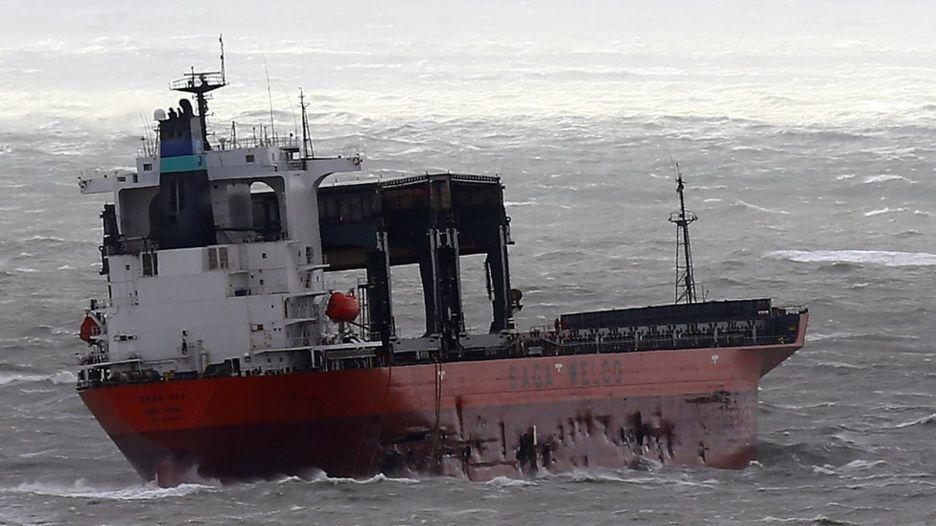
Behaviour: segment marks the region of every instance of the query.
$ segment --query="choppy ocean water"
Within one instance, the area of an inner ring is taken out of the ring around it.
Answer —
[[[760,460],[740,472],[649,465],[634,471],[593,471],[484,483],[434,478],[349,480],[318,477],[221,486],[211,481],[165,489],[142,483],[83,406],[74,392],[74,354],[82,350],[76,334],[86,299],[104,294],[98,256],[101,198],[78,196],[76,178],[81,169],[131,166],[143,132],[139,114],[176,101],[164,83],[193,63],[212,66],[215,38],[173,27],[168,38],[93,33],[120,11],[110,4],[91,8],[92,27],[26,41],[0,40],[0,355],[0,400],[6,408],[0,428],[0,524],[242,523],[247,524],[410,524],[529,523],[552,524],[928,524],[936,521],[936,389],[932,339],[936,210],[936,54],[908,14],[858,21],[865,13],[843,14],[838,26],[820,9],[793,2],[788,19],[810,19],[813,26],[756,39],[757,21],[732,40],[712,28],[676,37],[603,23],[590,26],[565,3],[510,8],[506,19],[526,14],[541,26],[521,25],[518,35],[504,34],[501,18],[459,6],[456,15],[485,24],[457,30],[429,47],[430,29],[407,35],[405,23],[420,18],[411,10],[385,24],[366,19],[360,36],[278,34],[266,27],[226,37],[233,85],[217,94],[213,122],[220,134],[232,118],[246,126],[263,124],[267,109],[264,61],[271,74],[280,129],[294,128],[295,87],[302,83],[312,98],[315,146],[322,154],[365,151],[374,178],[437,169],[502,176],[516,245],[511,249],[512,282],[526,293],[521,326],[545,324],[559,312],[672,301],[674,231],[666,219],[675,203],[670,158],[679,159],[687,180],[688,204],[702,218],[692,229],[698,278],[714,298],[772,297],[781,304],[808,304],[812,314],[807,347],[764,379],[759,393]],[[420,310],[415,271],[399,268],[394,289],[400,326],[416,331]],[[480,260],[464,264],[469,324],[486,327]],[[595,30],[549,38],[549,9],[568,15],[572,28]],[[26,16],[0,3],[15,22]],[[436,12],[427,16],[432,24],[449,20]]]

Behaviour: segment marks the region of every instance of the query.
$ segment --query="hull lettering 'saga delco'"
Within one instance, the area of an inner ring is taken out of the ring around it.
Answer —
[[[174,109],[154,113],[159,138],[138,157],[135,172],[80,180],[83,193],[113,193],[103,212],[102,274],[107,278],[107,298],[92,300],[80,330],[89,350],[81,359],[77,392],[113,441],[143,478],[170,485],[196,476],[228,481],[323,472],[333,476],[436,473],[479,479],[582,468],[635,466],[646,459],[670,464],[738,468],[755,458],[758,380],[803,345],[808,314],[804,308],[777,308],[769,300],[701,301],[692,280],[687,224],[695,218],[683,207],[674,217],[680,254],[676,304],[562,315],[546,328],[519,330],[514,323],[523,295],[511,286],[507,248],[512,242],[499,178],[446,174],[322,186],[330,174],[361,171],[362,156],[322,157],[313,155],[307,137],[282,139],[275,136],[209,141],[206,94],[226,84],[221,73],[191,73],[171,86],[192,96]],[[425,309],[425,331],[421,337],[400,338],[394,323],[391,268],[404,264],[419,265]],[[468,334],[463,314],[460,265],[464,255],[483,255],[492,320],[486,334]],[[325,283],[330,271],[355,269],[365,275],[351,291],[333,291]]]

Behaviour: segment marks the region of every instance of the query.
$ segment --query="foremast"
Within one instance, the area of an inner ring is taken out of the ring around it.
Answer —
[[[702,300],[697,293],[694,272],[689,229],[689,225],[698,219],[695,213],[686,210],[683,179],[678,162],[673,162],[677,185],[677,193],[679,200],[679,209],[670,215],[669,221],[676,225],[676,266],[675,303],[685,303],[690,304]]]

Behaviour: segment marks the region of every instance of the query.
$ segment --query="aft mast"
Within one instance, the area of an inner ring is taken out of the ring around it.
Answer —
[[[224,57],[223,37],[219,37],[220,47],[220,71],[214,71],[196,72],[193,67],[190,72],[170,84],[172,90],[195,94],[197,103],[199,121],[201,129],[201,137],[203,145],[203,151],[211,151],[211,146],[207,139],[206,117],[208,112],[208,107],[206,94],[227,85],[226,81]]]
[[[684,194],[684,185],[678,162],[674,162],[674,167],[677,184],[677,192],[679,199],[680,208],[669,216],[669,221],[676,225],[676,268],[675,303],[685,303],[690,304],[699,301],[695,283],[689,229],[689,225],[698,219],[694,213],[686,210]]]

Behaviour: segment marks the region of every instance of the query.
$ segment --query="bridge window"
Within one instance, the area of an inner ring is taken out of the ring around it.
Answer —
[[[252,205],[252,217],[254,230],[262,241],[274,241],[279,239],[283,236],[279,205],[279,199],[274,189],[265,183],[257,181],[252,183],[250,187],[250,193]]]
[[[227,247],[208,247],[208,269],[211,270],[225,269],[229,268],[229,256]]]

